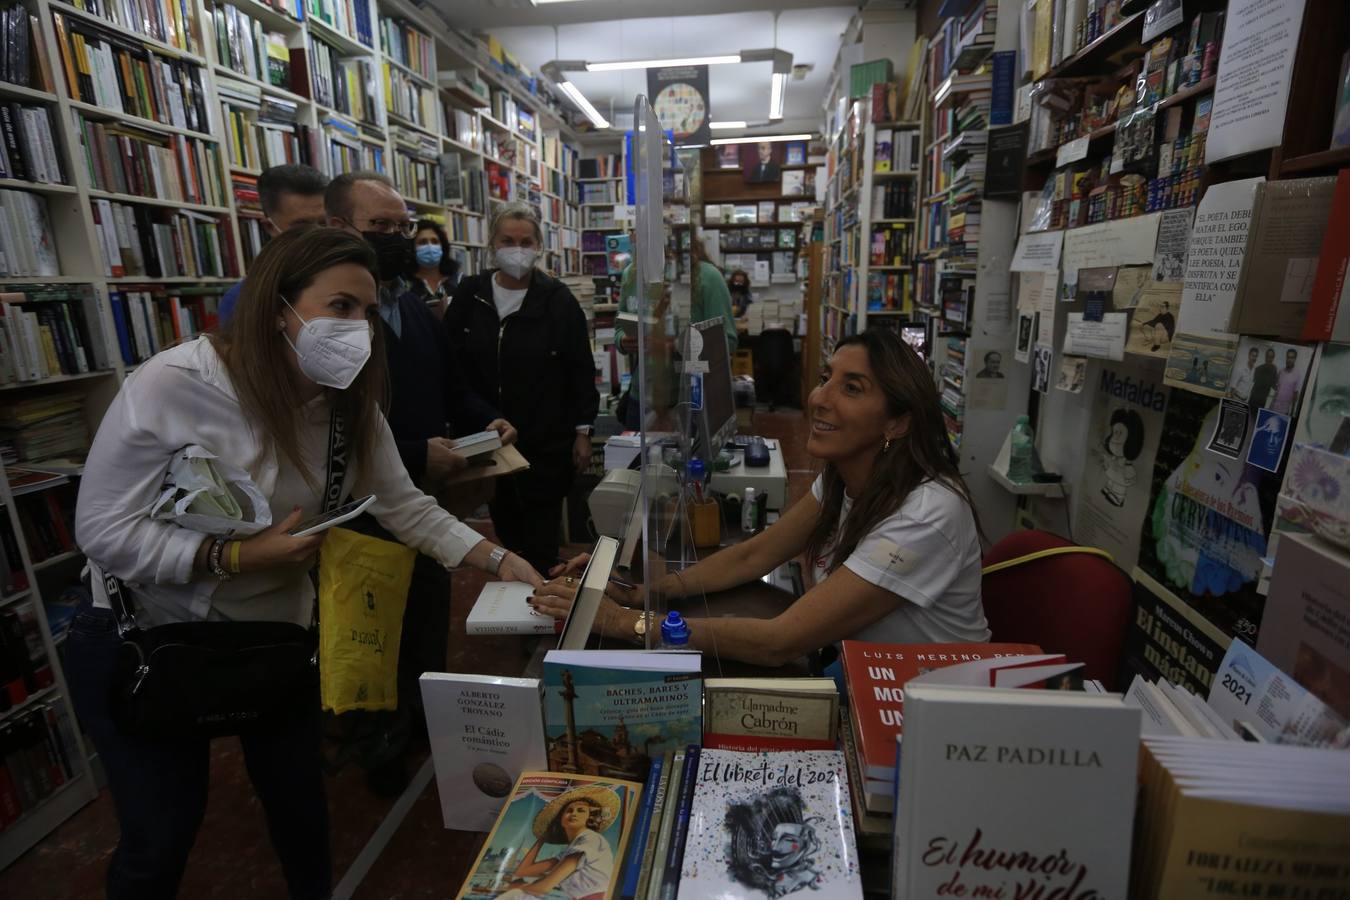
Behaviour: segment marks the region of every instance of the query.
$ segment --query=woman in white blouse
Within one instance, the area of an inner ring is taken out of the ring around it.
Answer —
[[[804,552],[811,566],[814,585],[774,619],[722,617],[692,621],[690,646],[759,665],[776,666],[843,639],[898,643],[984,642],[990,636],[981,601],[981,544],[976,516],[947,433],[932,377],[919,356],[891,331],[871,329],[840,341],[808,403],[811,426],[805,449],[825,466],[810,490],[774,524],[753,538],[720,551],[684,571],[668,575],[656,586],[671,607],[697,614],[703,610],[699,594],[720,591],[757,579]],[[605,598],[594,627],[609,637],[634,639],[646,630],[642,612]],[[561,618],[569,609],[576,588],[557,577],[534,596],[536,609]],[[554,575],[577,570],[583,556],[554,571]]]
[[[369,511],[401,541],[451,567],[466,563],[510,579],[538,583],[538,576],[518,557],[497,547],[444,511],[410,482],[379,406],[385,395],[382,331],[371,326],[377,316],[376,255],[363,239],[338,229],[305,227],[273,238],[252,265],[234,315],[225,330],[159,353],[130,376],[105,415],[91,449],[80,490],[76,519],[77,541],[92,562],[126,582],[141,627],[191,620],[312,621],[313,589],[309,573],[324,535],[296,537],[287,533],[298,521],[322,511],[332,412],[340,410],[349,448],[341,496],[377,496]],[[121,825],[121,838],[108,870],[108,897],[173,898],[204,810],[209,772],[208,739],[152,740],[121,734],[108,716],[108,690],[120,639],[104,600],[81,610],[70,628],[67,673],[79,716],[101,757]],[[326,897],[331,883],[327,811],[319,757],[320,709],[316,695],[312,714],[276,730],[241,738],[249,774],[257,791],[293,898]],[[214,538],[148,514],[173,455],[192,444],[247,472],[270,505],[273,525],[252,537],[213,548]]]

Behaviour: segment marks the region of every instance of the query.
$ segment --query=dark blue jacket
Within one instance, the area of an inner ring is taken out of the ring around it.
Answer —
[[[385,340],[391,399],[386,415],[403,461],[413,481],[420,484],[426,465],[426,441],[433,437],[459,436],[483,430],[491,420],[499,417],[497,410],[471,389],[457,358],[453,357],[445,329],[428,309],[424,298],[406,285],[396,294],[401,317],[401,337],[396,337],[391,327],[381,319]]]

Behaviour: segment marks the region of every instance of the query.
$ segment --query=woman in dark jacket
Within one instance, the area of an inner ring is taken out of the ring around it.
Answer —
[[[592,427],[599,408],[587,321],[574,295],[559,281],[535,267],[543,239],[537,210],[522,201],[500,205],[490,224],[488,245],[493,258],[493,269],[460,280],[444,318],[453,351],[460,357],[471,388],[513,423],[519,432],[517,447],[531,465],[527,471],[500,479],[490,508],[499,541],[545,572],[557,562],[562,501],[570,489],[574,475],[590,468]]]

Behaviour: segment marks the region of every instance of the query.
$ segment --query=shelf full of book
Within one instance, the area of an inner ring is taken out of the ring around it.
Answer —
[[[526,199],[542,206],[546,265],[557,274],[581,271],[581,214],[575,135],[549,105],[478,59],[467,59],[464,39],[402,0],[141,0],[132,6],[27,0],[0,10],[8,52],[0,55],[0,472],[6,482],[28,478],[25,468],[51,467],[74,479],[89,441],[126,375],[156,352],[217,327],[220,296],[242,276],[267,239],[256,181],[265,168],[286,163],[308,163],[329,176],[359,168],[385,172],[395,181],[414,216],[443,222],[465,273],[479,269],[492,200]],[[6,865],[94,795],[94,779],[73,723],[53,635],[60,598],[76,588],[82,558],[72,540],[74,483],[14,499],[0,490],[0,625],[13,613],[22,614],[25,655],[0,640],[0,670],[26,673],[27,687],[6,685],[10,711],[0,710],[0,744],[7,746],[14,725],[64,756],[39,773],[25,770],[17,804],[0,782],[0,867]]]

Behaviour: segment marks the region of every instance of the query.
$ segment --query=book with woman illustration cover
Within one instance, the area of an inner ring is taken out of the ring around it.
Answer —
[[[790,896],[818,900],[863,897],[845,760],[840,751],[776,751],[756,753],[704,749],[699,760],[679,885],[678,900],[773,900]]]
[[[618,885],[621,865],[638,810],[642,785],[636,782],[545,772],[525,772],[519,777],[467,878],[456,896],[457,900],[579,900],[612,897]]]

